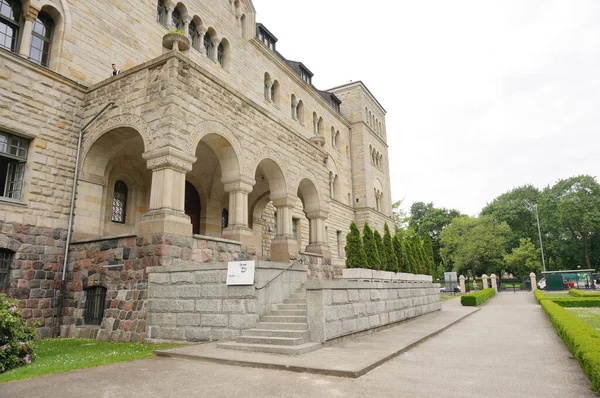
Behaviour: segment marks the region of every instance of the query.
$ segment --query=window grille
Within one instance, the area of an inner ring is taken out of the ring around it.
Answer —
[[[12,251],[5,249],[0,249],[0,292],[7,292],[10,285],[10,267],[12,263],[14,253]]]
[[[17,43],[19,35],[19,31],[21,30],[22,13],[21,2],[18,0],[0,0],[0,47],[13,52],[17,51]]]
[[[50,51],[52,41],[52,37],[54,29],[54,22],[48,13],[41,11],[33,24],[32,39],[30,49],[30,60],[36,63],[47,67],[49,65]]]
[[[112,211],[111,221],[118,223],[125,223],[126,219],[126,213],[128,190],[127,185],[122,181],[118,180],[115,184],[114,189]]]
[[[100,325],[102,321],[104,314],[106,294],[106,288],[99,286],[95,286],[97,287],[92,287],[85,290],[86,296],[85,307],[84,320],[85,324],[90,325]]]

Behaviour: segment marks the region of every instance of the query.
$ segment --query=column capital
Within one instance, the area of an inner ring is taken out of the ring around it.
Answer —
[[[193,163],[198,159],[195,156],[189,155],[177,149],[170,147],[164,147],[158,149],[143,153],[142,156],[147,162],[147,166],[150,170],[173,169],[183,173],[191,172]]]
[[[296,197],[291,195],[286,196],[288,197],[278,198],[273,198],[271,197],[273,204],[276,208],[287,207],[293,207],[296,205],[297,201]]]
[[[25,20],[28,21],[32,22],[35,21],[35,20],[39,14],[40,10],[35,7],[31,5],[30,4],[24,16]]]
[[[182,19],[184,23],[184,24],[188,24],[188,26],[191,22],[193,18],[190,16],[188,15],[182,18]]]
[[[314,219],[326,219],[328,216],[328,212],[327,212],[323,210],[316,210],[314,211],[308,212],[307,211],[306,216],[309,220]]]
[[[166,0],[164,4],[168,11],[171,12],[176,8],[176,4],[170,0]]]
[[[228,193],[241,191],[247,194],[251,193],[256,182],[255,180],[247,177],[242,176],[233,180],[227,180],[223,179],[221,180],[224,186],[224,190]]]
[[[211,37],[211,40],[214,46],[216,47],[220,44],[221,40],[221,38],[219,38],[219,37],[215,35],[216,36]]]

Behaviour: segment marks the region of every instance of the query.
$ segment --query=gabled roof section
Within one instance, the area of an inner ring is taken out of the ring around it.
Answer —
[[[385,114],[387,114],[387,112],[380,102],[377,99],[363,82],[359,80],[360,81],[351,82],[343,85],[337,86],[327,90],[325,91],[333,92],[344,89],[353,87],[354,86],[358,86],[362,87],[365,91],[378,106],[382,109]]]
[[[299,76],[302,72],[302,70],[306,73],[312,78],[314,75],[302,62],[287,60],[286,58],[286,62]]]
[[[268,34],[273,41],[276,42],[278,41],[277,37],[270,31],[266,27],[266,26],[261,23],[256,23],[257,31],[261,30],[265,33]]]

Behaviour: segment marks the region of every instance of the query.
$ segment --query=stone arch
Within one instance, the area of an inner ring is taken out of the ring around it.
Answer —
[[[217,50],[220,54],[222,51],[222,62],[219,58],[218,60],[221,65],[225,70],[229,70],[230,63],[231,59],[231,47],[230,43],[226,38],[222,38]]]
[[[225,165],[221,163],[223,179],[230,178],[234,179],[239,178],[242,174],[242,169],[244,175],[252,178],[253,175],[250,167],[244,167],[243,158],[237,155],[245,153],[241,144],[233,132],[225,125],[217,121],[202,121],[198,126],[195,132],[192,133],[190,145],[186,147],[186,152],[192,156],[196,153],[198,146],[201,141],[205,141],[218,157],[223,156],[223,161],[227,161],[227,166],[230,166],[228,170],[222,167]],[[214,136],[209,139],[210,143],[204,140],[209,136]],[[221,144],[225,144],[223,148],[218,147]]]
[[[152,147],[153,139],[149,125],[147,124],[145,120],[138,116],[129,114],[125,114],[112,117],[103,122],[86,134],[82,145],[81,159],[84,160],[87,156],[94,143],[105,134],[113,130],[121,128],[130,128],[136,131],[142,138],[144,145],[143,153],[155,148]],[[83,160],[80,164],[83,165]]]
[[[265,169],[265,174],[268,179],[277,177],[277,179],[282,179],[284,184],[285,190],[273,200],[285,197],[288,191],[287,188],[289,179],[286,164],[276,152],[269,148],[263,148],[254,155],[250,155],[248,160],[249,168],[252,172],[252,174],[247,176],[254,176],[256,171],[264,160],[270,160],[275,164],[269,166],[276,166],[276,167],[282,175],[267,174]],[[270,191],[273,191],[272,187]]]
[[[257,165],[256,170],[260,169],[265,175],[269,186],[270,196],[271,200],[283,199],[287,197],[287,183],[282,169],[277,162],[270,158],[261,158],[261,161]]]
[[[309,213],[321,210],[321,201],[319,193],[315,184],[311,180],[307,178],[302,178],[299,183],[297,192],[298,196],[302,201],[304,208],[305,213]]]

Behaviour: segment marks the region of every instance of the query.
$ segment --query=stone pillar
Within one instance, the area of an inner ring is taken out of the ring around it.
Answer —
[[[167,17],[166,26],[169,28],[173,28],[172,14],[176,6],[176,5],[169,1],[165,3],[165,7],[167,8]]]
[[[265,82],[265,99],[268,101],[273,102],[273,98],[271,98],[271,91],[273,83],[274,82],[269,81],[267,82]]]
[[[248,224],[249,217],[248,214],[248,194],[252,192],[255,181],[249,178],[241,177],[238,181],[232,182],[223,181],[225,190],[229,195],[229,224],[222,234],[223,238],[239,241],[245,244],[250,244],[253,233]]]
[[[32,35],[33,23],[37,17],[40,10],[30,5],[26,14],[24,23],[22,36],[18,51],[19,55],[25,58],[29,58]]]
[[[192,19],[188,16],[183,19],[184,25],[184,35],[185,37],[189,37],[189,26],[191,22]]]
[[[465,277],[462,275],[459,276],[459,280],[460,290],[461,294],[465,294],[466,292],[465,281]]]
[[[294,99],[293,99],[291,103],[291,116],[293,120],[298,120],[297,111],[298,101]]]
[[[192,164],[196,161],[196,157],[184,153],[171,147],[165,147],[142,154],[143,158],[147,161],[147,166],[152,172],[152,181],[149,211],[143,215],[142,220],[138,225],[139,234],[169,233],[188,236],[192,236],[192,225],[189,217],[184,213],[185,190],[185,176],[192,168]]]
[[[309,220],[309,244],[306,248],[306,252],[320,254],[327,258],[331,258],[331,254],[326,233],[325,223],[327,219],[327,213],[322,211],[313,211],[306,214],[306,215]]]
[[[204,38],[207,32],[207,30],[203,28],[200,28],[198,32],[199,40],[199,50],[201,54],[206,55],[206,50],[204,44]]]
[[[491,274],[490,279],[491,277],[491,282],[492,286],[494,289],[496,293],[498,293],[497,280],[497,278],[495,274]]]
[[[218,62],[218,47],[221,41],[217,36],[211,38],[211,39],[213,46],[213,50],[211,56],[212,61],[214,62]]]
[[[531,272],[529,276],[531,283],[531,287],[533,293],[537,288],[536,277],[535,273]]]
[[[290,197],[272,201],[277,210],[277,236],[271,241],[271,261],[278,262],[282,262],[286,263],[293,259],[299,258],[299,250],[297,242],[293,237],[292,232],[292,210],[295,204],[294,198]]]
[[[482,277],[482,289],[487,289],[489,288],[488,281],[488,276],[485,274],[483,274]]]

